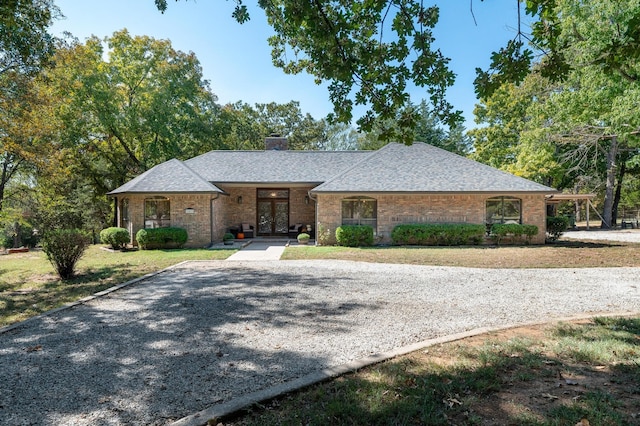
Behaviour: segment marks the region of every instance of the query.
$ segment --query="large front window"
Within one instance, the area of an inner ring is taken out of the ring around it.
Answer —
[[[375,232],[377,225],[377,202],[375,199],[367,197],[351,197],[342,200],[342,225],[367,225],[372,226]]]
[[[522,222],[521,207],[521,200],[517,198],[502,196],[504,197],[497,197],[486,200],[486,224],[518,223],[518,224]]]
[[[151,228],[168,227],[171,225],[170,214],[170,202],[168,198],[155,196],[157,197],[145,198],[145,228]]]

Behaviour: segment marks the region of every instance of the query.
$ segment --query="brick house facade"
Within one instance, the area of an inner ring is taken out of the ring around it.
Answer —
[[[201,247],[220,241],[225,233],[244,224],[252,227],[254,236],[291,237],[291,228],[303,224],[315,235],[316,231],[326,233],[325,243],[335,243],[335,228],[350,223],[372,224],[378,243],[391,244],[391,233],[395,225],[409,223],[458,223],[489,224],[497,220],[536,225],[540,232],[533,238],[532,243],[544,243],[546,228],[546,200],[555,190],[425,144],[417,142],[411,146],[390,144],[377,151],[285,151],[281,138],[274,145],[276,150],[254,151],[214,151],[184,162],[174,159],[153,168],[110,193],[117,201],[116,224],[130,230],[133,239],[139,228],[174,225],[188,230],[188,247]],[[496,214],[495,204],[501,202],[511,209],[510,217],[505,212],[506,208]]]

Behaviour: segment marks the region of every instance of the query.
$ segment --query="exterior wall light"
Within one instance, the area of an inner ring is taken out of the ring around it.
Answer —
[[[238,204],[242,204],[243,202],[243,198],[242,196],[238,196],[237,198],[237,202]]]
[[[305,195],[304,200],[305,204],[307,204],[308,205],[310,201],[310,197],[307,195]]]

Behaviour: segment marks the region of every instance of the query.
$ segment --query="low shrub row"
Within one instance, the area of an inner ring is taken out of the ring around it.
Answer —
[[[159,249],[182,248],[187,241],[188,237],[186,230],[182,228],[170,227],[166,227],[164,228],[142,229],[137,232],[136,237],[138,244],[141,249]]]
[[[373,227],[366,225],[342,225],[336,229],[336,240],[339,246],[344,246],[351,247],[372,246],[374,242],[374,236]]]
[[[391,235],[393,244],[400,245],[442,245],[446,246],[461,245],[478,244],[483,240],[485,232],[485,226],[480,224],[404,224],[396,226],[393,230]]]
[[[528,243],[530,243],[533,237],[538,234],[538,227],[534,225],[520,224],[493,224],[490,231],[490,236],[498,245],[506,238],[511,238],[514,242],[518,242],[524,240]]]

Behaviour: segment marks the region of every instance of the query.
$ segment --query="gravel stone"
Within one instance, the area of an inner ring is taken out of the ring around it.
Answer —
[[[242,395],[295,379],[309,373],[435,337],[479,328],[513,325],[589,313],[640,312],[639,268],[529,269],[502,270],[379,264],[344,261],[311,261],[239,262],[212,261],[188,263],[72,308],[50,313],[0,335],[0,425],[163,425]]]

